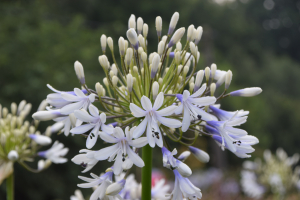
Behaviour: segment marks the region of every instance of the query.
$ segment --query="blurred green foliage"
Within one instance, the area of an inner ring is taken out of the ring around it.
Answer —
[[[253,155],[259,157],[264,149],[282,147],[290,154],[299,152],[300,134],[300,108],[299,104],[300,96],[299,88],[300,82],[299,14],[300,2],[295,0],[274,0],[276,6],[271,10],[266,10],[263,5],[263,1],[250,0],[246,3],[236,0],[234,3],[219,5],[211,1],[189,0],[184,1],[176,0],[127,1],[65,0],[55,1],[30,0],[26,1],[0,1],[0,104],[9,107],[11,102],[19,102],[24,99],[32,103],[34,111],[50,91],[46,87],[47,82],[59,90],[70,90],[80,86],[73,69],[73,64],[77,59],[84,65],[87,83],[91,88],[97,81],[102,82],[104,75],[97,59],[101,52],[99,41],[101,34],[105,34],[114,38],[114,47],[118,50],[117,43],[119,35],[125,37],[125,32],[127,28],[127,20],[132,13],[143,18],[145,23],[149,24],[149,35],[148,42],[153,52],[157,47],[157,42],[154,22],[157,15],[161,16],[163,20],[163,33],[166,33],[171,16],[177,10],[180,14],[180,19],[177,27],[192,25],[204,27],[204,34],[200,43],[201,60],[200,69],[215,62],[219,69],[227,70],[231,69],[233,73],[232,90],[246,87],[257,86],[263,88],[263,94],[253,98],[231,98],[225,99],[223,108],[229,110],[245,109],[251,111],[247,124],[243,126],[249,134],[257,136],[260,140]],[[81,169],[70,162],[65,165],[54,165],[45,172],[38,175],[27,173],[19,167],[16,168],[16,199],[68,199],[75,189]],[[67,157],[72,158],[85,144],[81,137],[55,136],[72,150]],[[242,160],[230,154],[230,167],[239,166]],[[2,184],[0,192],[0,199],[4,199],[4,187]],[[95,170],[100,172],[104,168],[98,165]],[[279,20],[279,27],[275,26]]]

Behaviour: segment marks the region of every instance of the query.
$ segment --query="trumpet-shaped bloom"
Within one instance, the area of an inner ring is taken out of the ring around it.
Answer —
[[[204,111],[201,107],[213,104],[217,101],[215,97],[198,97],[200,96],[204,93],[206,89],[206,85],[203,85],[200,89],[195,92],[194,94],[190,95],[190,92],[187,90],[184,91],[183,94],[177,94],[176,97],[180,100],[181,104],[180,105],[175,111],[176,114],[181,114],[183,111],[182,131],[185,132],[187,131],[190,125],[192,120],[194,121],[197,120],[204,120],[206,121],[211,120],[215,120],[216,118],[212,115]]]
[[[237,114],[236,113],[237,112],[231,112],[220,109],[215,106],[212,105],[210,106],[209,107],[213,114],[214,114],[222,121],[230,120],[235,114],[236,114],[235,118],[243,117],[248,115],[249,113],[249,111],[239,110]]]
[[[97,164],[98,160],[93,157],[93,154],[94,152],[90,150],[88,150],[82,149],[84,150],[80,150],[80,152],[81,154],[76,155],[72,160],[75,164],[80,165],[84,168],[86,168],[81,172],[84,173],[90,170]],[[88,153],[91,152],[90,155],[90,157],[87,157],[87,153]]]
[[[122,164],[126,159],[126,155],[136,166],[141,167],[145,166],[144,165],[144,161],[130,148],[130,146],[138,148],[145,146],[148,142],[146,137],[142,137],[134,140],[132,136],[135,131],[136,128],[134,126],[129,132],[129,127],[126,127],[125,131],[126,135],[125,135],[123,131],[120,127],[116,127],[113,134],[111,135],[108,134],[104,132],[100,132],[100,136],[105,142],[112,143],[116,143],[112,146],[107,147],[95,152],[94,154],[94,158],[98,160],[104,160],[108,159],[110,162],[114,160],[115,161],[113,169],[115,174],[118,175],[122,172]]]
[[[141,102],[143,109],[132,103],[130,105],[130,109],[134,117],[140,118],[144,117],[143,121],[139,124],[135,130],[133,137],[136,138],[140,137],[144,133],[147,127],[146,134],[148,139],[149,145],[154,148],[156,143],[159,147],[163,147],[163,142],[161,132],[159,128],[158,122],[168,127],[173,128],[177,128],[181,127],[181,121],[174,119],[164,117],[169,116],[173,114],[177,106],[173,105],[159,110],[157,110],[161,108],[164,101],[164,95],[161,91],[158,95],[153,105],[148,97],[144,96],[141,98]]]
[[[89,133],[86,143],[86,147],[89,149],[93,147],[97,140],[100,127],[102,131],[110,134],[113,133],[113,127],[104,124],[106,121],[106,114],[102,112],[99,116],[99,111],[95,106],[91,104],[89,107],[90,116],[87,111],[83,110],[78,110],[74,111],[74,114],[76,118],[84,122],[86,122],[89,124],[85,124],[74,128],[69,131],[74,134],[82,134],[86,132],[91,129],[93,130]]]
[[[78,184],[78,187],[85,188],[90,188],[97,187],[92,194],[90,198],[90,200],[96,200],[101,199],[114,200],[115,198],[106,196],[106,192],[107,188],[112,184],[112,177],[113,173],[112,171],[108,171],[103,175],[99,177],[96,175],[92,173],[91,172],[91,176],[94,178],[90,178],[79,176],[77,177],[79,178],[87,182],[88,183]],[[123,199],[120,197],[119,195],[119,199]]]
[[[54,163],[59,164],[59,163],[63,163],[67,162],[67,159],[62,157],[65,156],[67,154],[69,149],[68,148],[64,148],[64,146],[63,144],[56,141],[51,148],[45,151],[38,152],[38,155],[45,158],[50,160]]]
[[[188,178],[186,178],[182,177],[180,173],[176,170],[173,170],[173,171],[175,175],[175,183],[174,188],[172,192],[169,196],[170,196],[172,200],[183,200],[183,198],[190,199],[200,199],[202,198],[202,194],[200,189],[196,187],[190,182]]]

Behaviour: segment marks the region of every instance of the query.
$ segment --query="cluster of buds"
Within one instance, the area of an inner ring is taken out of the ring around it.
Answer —
[[[288,157],[286,153],[282,148],[277,148],[276,155],[272,155],[271,150],[264,150],[264,161],[258,158],[254,162],[250,161],[245,161],[243,164],[243,169],[241,173],[241,182],[242,188],[246,195],[250,197],[258,199],[269,194],[273,195],[279,199],[283,199],[288,194],[295,192],[300,191],[300,166],[295,166],[298,162],[300,157],[298,153],[295,153],[292,157]]]
[[[30,122],[25,119],[30,112],[32,105],[24,100],[18,104],[14,103],[11,104],[10,114],[8,108],[0,106],[0,176],[0,185],[13,171],[13,164],[17,162],[28,170],[34,172],[39,172],[49,167],[52,162],[57,163],[61,163],[66,162],[66,159],[60,156],[63,156],[68,152],[68,148],[63,149],[63,145],[61,143],[55,142],[52,148],[42,152],[38,152],[41,147],[53,143],[49,136],[56,131],[54,126],[49,127],[44,134],[37,130],[39,122],[40,121],[34,120]],[[45,159],[39,160],[37,169],[33,169],[24,162],[32,162],[37,155]],[[44,101],[39,105],[38,111],[43,111],[46,107],[46,101]]]
[[[54,93],[47,95],[47,102],[51,106],[47,111],[37,112],[32,117],[37,120],[55,120],[61,124],[66,136],[70,133],[83,135],[87,137],[86,144],[87,150],[81,150],[79,155],[73,158],[73,162],[84,167],[84,172],[88,171],[100,161],[106,160],[114,163],[111,169],[116,176],[128,170],[134,165],[144,168],[146,156],[142,159],[138,155],[139,149],[147,145],[153,148],[157,146],[163,149],[165,166],[172,170],[175,175],[175,188],[169,197],[173,199],[192,198],[201,198],[202,194],[199,189],[193,186],[187,178],[193,173],[188,166],[182,162],[180,158],[174,158],[175,153],[170,153],[171,148],[169,144],[170,140],[185,145],[200,161],[209,162],[209,154],[193,146],[199,136],[205,135],[215,140],[224,151],[225,147],[239,157],[247,159],[254,150],[253,145],[258,143],[258,139],[250,135],[244,130],[234,127],[245,123],[249,112],[242,110],[231,112],[220,109],[220,100],[227,97],[234,96],[250,97],[259,94],[262,90],[257,87],[228,92],[233,72],[218,70],[216,63],[199,71],[198,66],[200,55],[198,44],[202,38],[203,27],[188,26],[186,40],[184,36],[186,31],[184,27],[176,29],[179,13],[175,12],[171,19],[167,35],[162,35],[162,17],[156,17],[156,31],[158,38],[157,51],[151,53],[147,43],[148,26],[140,17],[136,20],[135,16],[131,15],[128,22],[127,40],[120,36],[117,50],[114,46],[113,38],[102,35],[100,41],[103,54],[99,56],[99,62],[106,76],[103,80],[103,85],[99,82],[95,84],[95,90],[87,86],[82,63],[76,61],[74,67],[81,87],[67,92],[57,90],[49,85],[48,86]],[[111,171],[102,178],[92,176],[96,179],[90,186],[101,185],[95,191],[90,199],[105,199],[105,187],[111,184]],[[99,137],[110,146],[97,151],[90,150],[96,143]],[[94,102],[100,102],[101,108],[95,106]],[[113,119],[114,123],[106,124],[108,119]],[[115,53],[119,53],[119,63]],[[107,196],[115,196],[120,195],[115,193]],[[91,180],[86,177],[82,180]]]

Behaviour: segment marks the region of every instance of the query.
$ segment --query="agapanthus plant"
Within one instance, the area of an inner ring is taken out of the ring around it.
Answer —
[[[18,106],[15,102],[11,104],[11,112],[5,107],[0,106],[0,185],[6,178],[7,192],[7,200],[14,200],[14,190],[13,192],[14,184],[14,163],[18,163],[26,169],[32,172],[37,173],[42,171],[49,167],[53,163],[57,164],[64,163],[68,160],[62,157],[68,153],[68,148],[64,148],[63,144],[57,141],[53,143],[52,147],[48,150],[40,151],[43,146],[47,146],[52,143],[51,134],[60,130],[61,128],[61,124],[55,124],[47,128],[43,134],[37,129],[39,124],[39,120],[33,120],[31,123],[25,119],[30,112],[32,106],[23,99]],[[33,162],[36,156],[43,158],[38,161],[38,166],[35,168],[30,167],[26,162]],[[38,109],[39,112],[44,112],[47,104],[44,100],[40,105]]]
[[[33,118],[40,120],[55,120],[64,124],[64,134],[80,134],[86,136],[86,150],[82,150],[73,160],[77,164],[86,167],[85,172],[91,169],[100,161],[106,160],[113,165],[105,175],[91,178],[81,178],[89,183],[79,185],[79,187],[98,187],[90,199],[111,199],[120,198],[121,188],[126,186],[126,181],[121,181],[114,182],[111,173],[118,175],[126,170],[125,180],[132,165],[142,168],[142,194],[141,199],[146,200],[151,199],[152,148],[156,146],[163,149],[164,160],[166,160],[165,166],[174,171],[175,179],[175,190],[165,197],[173,199],[200,199],[202,195],[200,190],[191,184],[187,177],[193,173],[188,166],[179,158],[174,157],[176,150],[171,153],[167,153],[174,149],[168,144],[171,140],[186,146],[201,161],[208,162],[210,156],[205,152],[193,146],[200,135],[210,137],[220,144],[222,149],[228,149],[239,157],[244,158],[249,157],[254,150],[252,145],[258,143],[258,139],[253,136],[249,136],[247,132],[236,127],[246,122],[248,111],[239,111],[231,112],[220,109],[220,99],[236,96],[250,97],[259,94],[262,90],[257,87],[228,92],[233,72],[218,70],[216,63],[203,69],[198,65],[200,57],[197,45],[201,39],[203,30],[201,26],[195,28],[193,24],[188,27],[186,40],[184,39],[185,27],[180,28],[175,31],[179,17],[179,13],[175,12],[171,19],[167,35],[162,35],[162,17],[156,17],[156,31],[158,38],[157,51],[151,52],[148,48],[148,26],[140,16],[137,20],[133,14],[128,20],[127,40],[120,36],[118,43],[118,49],[114,49],[113,38],[102,35],[100,39],[103,55],[99,55],[99,62],[106,76],[103,80],[104,87],[99,82],[95,84],[95,88],[89,87],[86,82],[83,66],[80,62],[76,61],[74,65],[75,71],[80,83],[79,88],[66,92],[60,91],[48,86],[53,92],[47,96],[47,102],[52,106],[46,111],[34,113]],[[110,145],[97,151],[91,150],[98,141],[99,137]],[[114,123],[108,124],[106,120],[114,120]],[[99,102],[101,106],[96,107],[94,102]],[[107,56],[109,53],[112,58],[110,62]],[[119,53],[119,63],[115,53]]]
[[[254,161],[246,161],[242,164],[244,169],[241,172],[241,185],[244,192],[247,196],[257,199],[267,198],[271,194],[274,199],[286,199],[288,194],[296,193],[300,191],[300,166],[295,166],[298,162],[300,157],[298,153],[295,153],[292,157],[288,157],[286,152],[281,148],[277,148],[276,155],[272,154],[270,150],[264,150],[264,160],[259,159],[259,158]]]

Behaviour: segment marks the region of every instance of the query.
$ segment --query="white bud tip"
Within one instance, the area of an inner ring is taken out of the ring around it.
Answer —
[[[18,152],[14,150],[11,150],[8,154],[7,158],[12,161],[16,161],[19,157]]]
[[[235,96],[250,97],[255,96],[261,93],[262,91],[262,89],[258,87],[253,87],[251,88],[245,88],[240,90],[234,91],[230,93],[230,96]]]
[[[138,42],[138,39],[136,31],[132,28],[130,28],[127,32],[127,37],[130,42],[137,51],[139,46]]]
[[[85,84],[85,79],[83,67],[81,63],[77,61],[74,63],[74,66],[75,72],[81,84]]]

